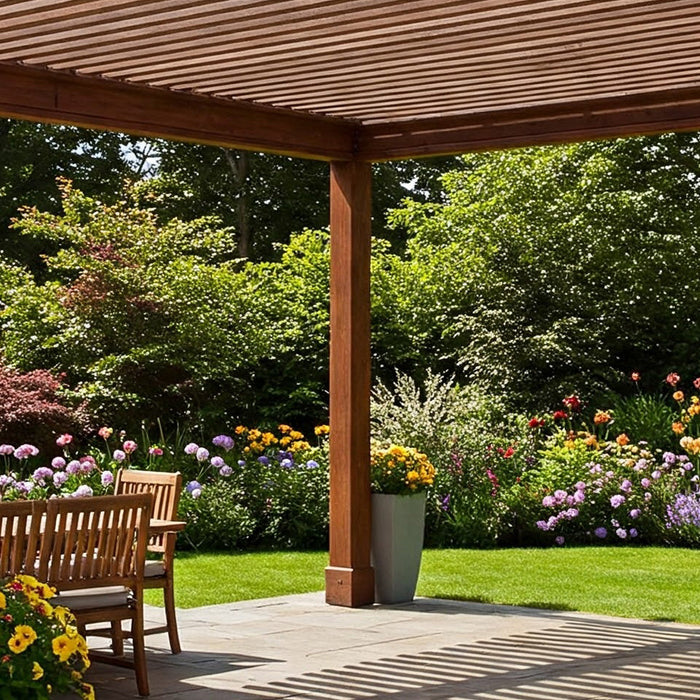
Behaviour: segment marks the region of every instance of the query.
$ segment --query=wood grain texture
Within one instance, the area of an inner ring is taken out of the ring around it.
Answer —
[[[369,164],[357,162],[333,162],[331,166],[331,278],[330,383],[330,484],[330,564],[326,577],[326,598],[329,603],[355,606],[373,603],[373,577],[370,564],[371,528],[371,508],[369,466],[370,448],[370,296],[371,169]]]

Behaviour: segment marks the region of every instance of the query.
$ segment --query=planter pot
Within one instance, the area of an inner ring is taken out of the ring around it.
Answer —
[[[375,603],[397,603],[411,601],[414,596],[420,567],[423,543],[426,495],[424,492],[418,494],[406,495],[372,494],[372,540],[371,559],[375,577]]]

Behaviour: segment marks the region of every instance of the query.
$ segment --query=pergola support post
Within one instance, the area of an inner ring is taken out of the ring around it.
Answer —
[[[330,562],[326,570],[326,603],[352,608],[374,603],[374,573],[370,563],[371,527],[370,460],[370,313],[371,165],[363,161],[331,162],[330,365]]]

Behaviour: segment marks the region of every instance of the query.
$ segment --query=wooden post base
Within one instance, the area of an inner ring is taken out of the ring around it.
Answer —
[[[325,569],[326,593],[326,604],[348,607],[359,607],[374,604],[374,572],[371,567],[359,569],[329,566]]]

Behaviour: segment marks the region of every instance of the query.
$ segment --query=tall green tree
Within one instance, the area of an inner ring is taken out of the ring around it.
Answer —
[[[55,213],[60,212],[61,202],[57,178],[70,178],[84,192],[106,201],[113,201],[121,194],[124,179],[140,177],[145,163],[141,158],[141,146],[139,142],[123,134],[9,119],[0,119],[0,252],[3,256],[18,260],[36,269],[40,255],[54,249],[47,239],[20,237],[10,226],[11,220],[18,215],[21,206],[32,206]]]

